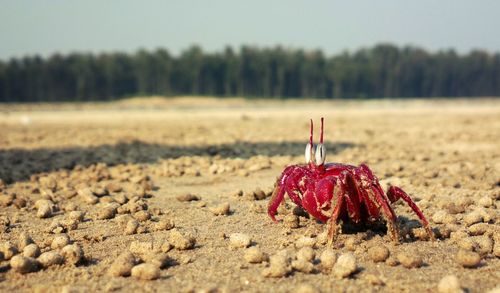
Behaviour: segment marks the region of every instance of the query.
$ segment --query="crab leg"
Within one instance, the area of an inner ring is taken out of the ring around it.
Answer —
[[[281,202],[283,201],[285,193],[285,189],[282,180],[278,180],[276,183],[276,187],[274,190],[271,198],[268,205],[268,214],[274,222],[278,222],[275,217],[278,208]]]
[[[342,180],[336,180],[334,184],[332,202],[332,203],[336,202],[333,212],[329,221],[328,236],[328,247],[331,248],[334,240],[338,232],[338,222],[340,214],[342,211],[346,194],[346,189],[345,191],[344,186],[340,181]]]
[[[391,202],[395,202],[396,201],[400,198],[406,202],[411,208],[419,218],[423,227],[424,227],[428,234],[431,240],[435,240],[434,234],[431,229],[430,230],[429,224],[425,217],[421,211],[415,203],[408,195],[406,192],[405,192],[400,188],[396,186],[391,186],[387,192],[387,195]]]

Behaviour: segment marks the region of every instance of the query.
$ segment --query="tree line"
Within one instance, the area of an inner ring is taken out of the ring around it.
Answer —
[[[175,56],[164,49],[152,51],[140,50],[133,54],[117,53],[92,54],[88,53],[56,54],[46,58],[31,56],[0,61],[0,102],[73,101],[103,101],[136,95],[161,95],[166,96],[185,95],[234,96],[275,98],[306,97],[335,99],[348,98],[406,97],[451,97],[500,96],[500,53],[493,53],[477,50],[464,55],[451,50],[430,53],[420,48],[409,46],[400,48],[389,44],[381,44],[371,48],[361,49],[352,53],[347,52],[334,56],[326,56],[319,50],[308,51],[280,47],[266,48],[243,46],[238,52],[229,47],[220,52],[208,53],[196,45]]]

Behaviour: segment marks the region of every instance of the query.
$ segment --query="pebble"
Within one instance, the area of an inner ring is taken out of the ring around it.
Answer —
[[[143,263],[133,267],[131,271],[131,275],[136,278],[144,280],[153,280],[159,278],[160,274],[160,269],[156,266],[152,264],[147,263]]]
[[[251,247],[245,250],[244,259],[249,263],[260,263],[269,259],[268,255],[260,250],[260,248],[256,247]]]
[[[200,197],[194,195],[189,193],[184,193],[186,194],[182,194],[176,197],[178,201],[183,202],[193,201],[197,201],[200,200]]]
[[[500,243],[499,241],[495,241],[495,243],[493,249],[493,255],[495,255],[495,256],[500,258]]]
[[[222,215],[228,215],[230,211],[230,207],[229,203],[222,203],[222,204],[212,207],[209,208],[210,212],[217,216]]]
[[[262,200],[266,198],[267,196],[267,195],[262,189],[258,188],[253,192],[253,196],[255,200]]]
[[[494,243],[493,243],[492,239],[486,236],[480,236],[475,239],[475,243],[476,242],[478,246],[476,250],[480,255],[485,255],[489,254],[493,251],[493,247]]]
[[[116,207],[112,205],[108,205],[110,206],[106,206],[100,209],[97,215],[97,219],[102,220],[111,219],[115,217],[116,213]]]
[[[336,277],[341,278],[345,278],[356,272],[357,268],[356,260],[355,256],[351,253],[345,253],[340,256],[337,260],[333,269],[333,272]]]
[[[489,227],[490,225],[486,223],[476,223],[478,224],[474,224],[469,227],[468,228],[469,234],[473,236],[483,235],[489,231]]]
[[[39,256],[41,252],[37,244],[30,244],[26,246],[25,246],[23,250],[23,256],[35,258]]]
[[[262,271],[262,275],[265,277],[269,277],[278,278],[283,277],[289,274],[292,270],[287,256],[286,253],[277,253],[279,254],[272,255],[270,258],[270,266],[266,268]]]
[[[315,239],[310,237],[304,236],[303,236],[296,240],[295,245],[296,248],[308,247],[312,247],[315,245],[316,241]]]
[[[14,255],[10,260],[10,264],[11,268],[18,272],[23,274],[37,271],[39,268],[39,264],[37,260],[33,258],[20,255]]]
[[[300,227],[299,217],[293,214],[289,214],[285,216],[283,220],[285,226],[289,228],[295,229]]]
[[[133,217],[137,220],[141,222],[144,222],[150,219],[151,218],[151,214],[147,211],[143,210],[135,213]]]
[[[365,278],[371,285],[384,285],[384,281],[381,278],[376,275],[372,274],[367,274],[366,273]]]
[[[9,242],[2,242],[4,243],[0,243],[0,252],[2,252],[5,260],[8,260],[18,253],[18,251],[16,247],[14,246]]]
[[[130,276],[131,274],[132,269],[135,265],[136,261],[134,255],[130,252],[124,252],[116,258],[109,268],[108,273],[111,276],[117,277],[121,276],[123,277]]]
[[[134,219],[130,219],[127,223],[125,229],[125,235],[129,235],[136,234],[137,230],[139,226],[139,222],[138,221]]]
[[[245,248],[251,245],[251,239],[249,235],[241,233],[234,233],[229,236],[230,246],[234,248]]]
[[[449,223],[453,222],[454,218],[453,216],[449,214],[445,211],[444,210],[440,210],[435,213],[432,218],[433,222],[437,224]]]
[[[456,262],[464,267],[469,268],[473,268],[478,266],[481,260],[481,258],[479,254],[475,252],[461,249],[457,254],[456,257]]]
[[[146,255],[141,258],[146,262],[150,263],[156,266],[161,269],[166,267],[171,260],[166,253],[150,253]]]
[[[46,268],[55,265],[59,265],[63,263],[64,259],[62,255],[55,251],[49,251],[40,255],[37,259],[42,266],[42,267]]]
[[[85,213],[82,211],[71,211],[70,213],[69,211],[68,217],[69,219],[79,221],[77,222],[82,222],[84,218]]]
[[[360,240],[354,237],[350,237],[345,241],[344,246],[350,251],[354,251],[359,247],[360,241]]]
[[[478,204],[486,208],[490,207],[494,204],[492,198],[488,196],[483,196],[483,197],[479,199]]]
[[[88,188],[78,189],[77,193],[82,199],[85,203],[94,205],[95,204],[99,201],[98,197],[95,196],[90,188]]]
[[[175,248],[179,250],[183,250],[192,249],[196,243],[196,239],[193,237],[189,235],[184,235],[181,233],[176,229],[172,229],[169,236],[169,243]]]
[[[34,243],[34,242],[30,235],[24,232],[20,234],[18,241],[18,247],[21,251],[22,250],[27,246],[30,244]]]
[[[35,206],[37,209],[37,214],[36,214],[38,218],[47,218],[51,217],[53,212],[54,206],[53,202],[49,200],[45,199],[40,199],[35,202]]]
[[[158,231],[166,230],[170,230],[174,228],[175,226],[175,225],[174,221],[169,218],[165,217],[164,217],[160,219],[160,221],[155,224],[155,229]]]
[[[84,257],[84,253],[83,250],[79,244],[71,244],[63,247],[61,251],[62,256],[64,257],[67,263],[74,265],[76,265],[83,261]]]
[[[291,265],[294,270],[299,271],[305,273],[310,273],[313,271],[314,267],[312,263],[308,261],[302,259],[299,259],[292,261]]]
[[[477,211],[473,211],[473,212],[466,214],[463,219],[464,223],[468,226],[470,226],[472,225],[483,221],[483,216]]]
[[[116,193],[122,191],[122,187],[118,184],[114,182],[109,182],[111,183],[106,184],[105,188],[108,192],[109,193]]]
[[[371,260],[376,263],[378,262],[382,262],[386,261],[390,254],[389,249],[388,250],[386,246],[380,245],[381,246],[376,246],[372,247],[368,250],[368,254]]]
[[[439,281],[438,288],[438,292],[441,293],[460,293],[464,292],[461,287],[458,278],[454,275],[449,275],[444,277]]]
[[[423,262],[422,258],[414,253],[409,254],[411,253],[402,252],[397,255],[397,258],[399,262],[400,263],[406,268],[418,268],[422,266]]]
[[[326,249],[321,253],[320,258],[321,265],[323,269],[331,269],[334,265],[336,261],[336,255],[334,251],[330,249]]]
[[[310,247],[302,247],[297,253],[297,259],[299,260],[303,260],[308,262],[312,261],[315,257],[315,251]]]
[[[69,236],[65,234],[61,234],[54,237],[51,243],[51,248],[53,249],[57,249],[62,248],[69,244],[70,244],[70,240]]]
[[[153,242],[149,241],[134,241],[130,244],[129,249],[129,251],[135,254],[141,255],[145,255],[153,251]]]

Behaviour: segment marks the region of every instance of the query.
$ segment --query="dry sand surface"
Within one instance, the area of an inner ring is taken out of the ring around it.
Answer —
[[[0,105],[0,292],[82,292],[115,291],[204,292],[459,292],[500,292],[500,100],[325,102],[247,102],[237,99],[227,101],[188,99],[169,101],[156,98],[151,102],[139,99],[108,104],[64,105]],[[393,203],[402,239],[399,245],[391,241],[384,224],[359,226],[344,223],[332,250],[325,247],[325,225],[308,217],[288,199],[279,209],[280,223],[273,223],[267,215],[267,203],[276,178],[286,165],[302,163],[309,132],[309,117],[318,122],[322,115],[326,120],[327,161],[355,164],[366,162],[379,178],[384,189],[389,185],[398,185],[408,192],[425,214],[438,239],[429,242],[417,218],[405,203]]]

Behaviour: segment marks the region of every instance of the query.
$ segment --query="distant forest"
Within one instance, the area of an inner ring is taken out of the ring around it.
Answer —
[[[0,61],[0,102],[75,101],[103,101],[138,95],[161,95],[165,96],[184,95],[233,96],[275,98],[302,97],[337,99],[348,98],[413,97],[455,97],[500,96],[500,53],[493,54],[482,51],[473,51],[466,55],[458,54],[452,50],[431,53],[416,47],[397,47],[386,43],[367,49],[362,49],[352,53],[347,52],[334,56],[325,56],[320,50],[308,51],[280,47],[262,48],[243,46],[238,52],[228,47],[223,52],[211,53],[203,52],[200,47],[194,46],[174,57],[165,48],[154,51],[141,50],[133,54],[117,53],[90,54],[76,53],[65,55],[56,54],[46,58],[35,56]]]

